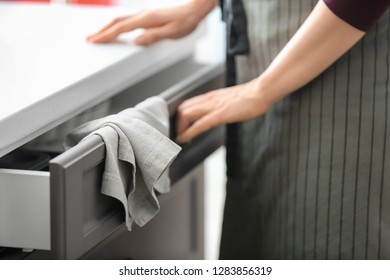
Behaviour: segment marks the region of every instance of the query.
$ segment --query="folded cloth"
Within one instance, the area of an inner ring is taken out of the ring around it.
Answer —
[[[126,215],[126,223],[128,230],[131,230],[133,221],[140,226],[144,225],[157,214],[160,208],[155,190],[163,194],[170,190],[170,180],[168,174],[168,167],[180,152],[181,148],[168,138],[169,130],[169,115],[166,102],[161,97],[152,97],[132,108],[127,109],[115,115],[112,115],[83,124],[71,132],[65,140],[65,146],[70,147],[75,145],[81,140],[92,135],[99,135],[105,143],[106,149],[105,169],[103,176],[101,192],[106,195],[116,198],[123,204]]]

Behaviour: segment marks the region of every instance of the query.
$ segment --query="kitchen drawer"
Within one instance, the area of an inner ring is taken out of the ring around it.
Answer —
[[[49,172],[0,169],[0,246],[30,249],[50,250],[54,258],[67,258],[74,259],[86,252],[123,222],[121,207],[116,200],[100,194],[100,184],[104,166],[105,152],[104,145],[98,136],[94,136],[52,160],[50,164]]]
[[[81,257],[121,226],[124,221],[123,209],[120,203],[116,200],[100,193],[101,180],[104,167],[105,147],[100,137],[92,136],[74,147],[56,157],[49,162],[49,172],[0,169],[0,247],[11,247],[28,249],[47,250],[45,258],[64,259],[76,259]],[[181,101],[192,96],[223,86],[223,67],[219,65],[203,65],[160,94],[167,100],[173,123],[176,109]],[[195,139],[191,143],[184,146],[183,150],[173,164],[170,170],[171,179],[173,184],[194,168],[223,143],[223,129],[215,129]],[[115,107],[119,110],[120,105],[134,103],[136,99],[122,101],[130,98],[130,93],[119,94],[117,100],[113,99]]]

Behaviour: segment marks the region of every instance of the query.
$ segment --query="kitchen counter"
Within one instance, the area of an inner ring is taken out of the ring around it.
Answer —
[[[22,4],[0,3],[0,132],[0,157],[82,112],[107,99],[121,90],[129,87],[192,54],[195,48],[195,42],[204,31],[201,27],[191,35],[176,41],[166,40],[146,48],[133,45],[132,40],[140,30],[125,34],[112,44],[96,45],[86,42],[84,38],[117,16],[134,13],[139,10],[132,8],[119,8],[46,5],[40,4]],[[210,48],[210,40],[204,45]]]

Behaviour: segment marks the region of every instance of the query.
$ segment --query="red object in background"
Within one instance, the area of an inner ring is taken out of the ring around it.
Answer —
[[[70,0],[69,3],[74,4],[92,5],[106,5],[104,6],[116,5],[117,1],[115,0]]]
[[[35,2],[44,3],[48,3],[51,1],[49,0],[6,0],[3,2]],[[0,1],[4,1],[2,0],[0,0]]]
[[[69,4],[73,4],[92,5],[102,5],[106,6],[115,5],[117,4],[117,0],[69,0]],[[12,1],[19,2],[32,2],[49,3],[52,1],[50,0],[0,0],[1,3],[1,1],[12,2]]]

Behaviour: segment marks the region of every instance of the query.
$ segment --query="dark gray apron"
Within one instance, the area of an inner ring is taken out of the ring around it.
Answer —
[[[389,86],[390,13],[386,12],[377,25],[372,28],[362,40],[319,77],[306,86],[275,105],[265,116],[245,123],[229,126],[227,143],[228,183],[220,255],[221,259],[390,259],[390,115]],[[235,56],[237,83],[243,83],[261,74],[309,14],[317,1],[307,0],[243,0],[248,22],[249,54]]]

